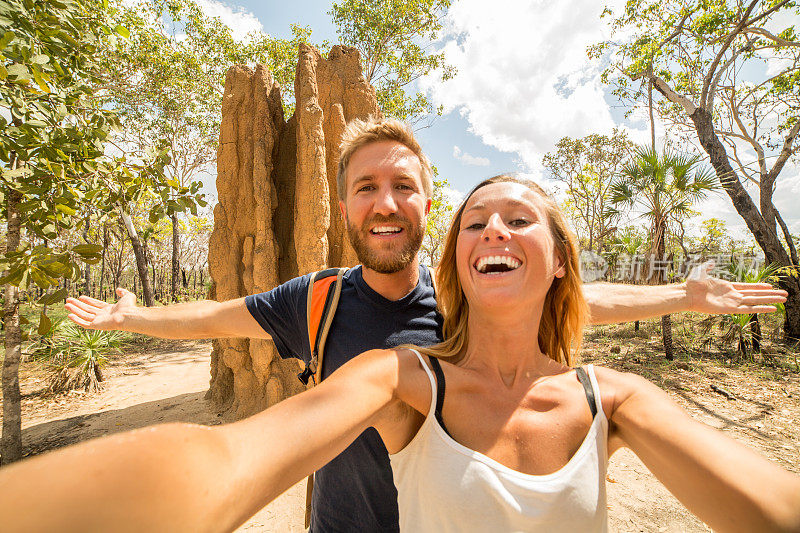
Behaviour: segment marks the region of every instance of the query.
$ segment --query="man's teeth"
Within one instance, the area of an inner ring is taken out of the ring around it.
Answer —
[[[403,229],[395,226],[381,226],[379,227],[375,227],[370,231],[374,234],[382,235],[398,233]]]
[[[505,265],[509,270],[513,270],[519,267],[521,262],[509,256],[487,256],[479,259],[476,265],[477,270],[482,273],[486,273],[488,265]]]

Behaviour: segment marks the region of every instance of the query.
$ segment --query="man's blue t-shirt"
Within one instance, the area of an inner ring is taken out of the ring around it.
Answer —
[[[420,281],[411,292],[397,301],[388,300],[369,287],[363,280],[361,265],[345,273],[339,303],[326,341],[322,372],[323,379],[358,354],[373,349],[392,348],[402,344],[431,345],[441,341],[441,316],[437,313],[434,290],[428,269],[420,266]],[[387,451],[376,430],[369,428],[342,453],[315,473],[312,503],[311,531],[316,533],[341,532],[399,532],[397,498]],[[289,281],[267,292],[246,297],[245,302],[250,313],[271,336],[280,355],[285,358],[296,357],[308,362],[310,358],[306,317],[306,299],[310,274]]]

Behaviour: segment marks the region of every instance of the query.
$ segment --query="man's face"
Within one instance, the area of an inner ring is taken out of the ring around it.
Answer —
[[[349,239],[360,261],[365,267],[384,274],[399,272],[408,266],[414,259],[421,245],[426,226],[426,216],[429,211],[431,202],[424,193],[421,175],[422,169],[419,158],[403,144],[393,141],[382,141],[369,144],[357,150],[351,157],[346,172],[345,202],[340,201],[340,208],[345,219]]]

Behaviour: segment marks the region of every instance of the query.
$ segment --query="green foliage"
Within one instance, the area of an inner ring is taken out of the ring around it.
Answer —
[[[421,248],[421,252],[428,265],[435,266],[439,263],[445,240],[452,218],[454,207],[445,195],[444,191],[450,185],[446,179],[434,181],[434,185],[433,194],[431,200],[431,208],[427,218],[427,222],[426,231]]]
[[[364,76],[375,88],[379,105],[385,116],[394,117],[414,123],[434,112],[441,113],[441,109],[435,110],[431,101],[423,93],[409,94],[407,88],[421,77],[436,71],[440,72],[442,81],[455,76],[455,69],[447,64],[443,52],[433,53],[429,50],[439,37],[443,18],[451,4],[451,0],[344,0],[334,4],[330,13],[342,43],[358,48],[361,54]]]
[[[108,361],[108,355],[117,351],[121,345],[122,337],[121,332],[109,331],[85,330],[70,323],[58,329],[56,335],[63,348],[51,361],[53,370],[48,387],[48,392],[57,393],[82,387],[87,392],[100,390],[103,377],[101,369]]]
[[[215,158],[218,139],[225,79],[228,69],[235,64],[251,65],[264,64],[281,87],[285,108],[293,109],[293,88],[298,44],[310,39],[311,29],[292,25],[292,39],[276,39],[255,31],[239,42],[235,39],[231,29],[218,18],[206,16],[199,5],[190,0],[147,0],[120,10],[119,22],[131,29],[131,38],[109,56],[107,62],[110,77],[108,83],[112,99],[125,114],[125,130],[129,148],[138,149],[149,145],[164,146],[172,158],[168,169],[173,181],[184,185]],[[169,209],[183,211],[184,206],[170,200]]]
[[[603,254],[605,242],[612,237],[620,213],[611,206],[610,186],[625,162],[634,146],[624,131],[614,129],[611,136],[593,134],[580,139],[563,138],[557,143],[555,152],[546,154],[543,159],[543,165],[559,183],[564,184],[567,197],[565,206],[584,247]]]
[[[650,254],[656,256],[659,261],[663,259],[670,224],[677,224],[692,213],[691,208],[693,204],[701,200],[718,187],[716,177],[713,173],[703,169],[697,171],[698,157],[676,154],[666,150],[660,154],[653,149],[639,147],[635,153],[635,157],[624,165],[621,174],[613,183],[610,191],[612,203],[622,208],[632,208],[636,206],[650,225]]]
[[[68,351],[69,347],[66,341],[58,337],[57,334],[63,323],[66,317],[59,317],[51,321],[44,313],[41,313],[41,317],[37,333],[32,339],[32,341],[27,348],[27,357],[33,360],[42,360],[46,361],[57,360]]]
[[[709,345],[712,340],[712,330],[716,327],[720,333],[717,340],[722,347],[726,348],[735,344],[737,357],[746,358],[753,361],[753,351],[760,351],[760,345],[762,336],[760,323],[758,315],[748,314],[734,314],[730,315],[710,316],[700,321],[698,330],[707,337],[702,342]],[[751,283],[768,282],[774,283],[781,269],[776,265],[766,265],[756,268],[740,262],[731,262],[726,266],[730,275],[736,281]]]
[[[10,0],[0,4],[0,60],[4,68],[0,72],[0,104],[12,119],[0,115],[0,194],[3,200],[13,196],[21,216],[21,230],[30,238],[17,249],[9,249],[0,260],[0,268],[7,270],[0,282],[16,285],[24,290],[33,283],[45,291],[54,286],[60,278],[78,278],[81,262],[93,264],[100,260],[100,247],[91,243],[68,244],[59,236],[80,230],[92,214],[102,217],[135,201],[146,190],[189,208],[202,199],[197,193],[200,186],[178,187],[161,173],[170,157],[151,146],[134,160],[109,155],[106,151],[121,127],[119,116],[110,107],[107,91],[101,90],[107,75],[107,58],[124,42],[129,32],[114,20],[119,14],[104,1],[74,0],[35,2],[28,0]],[[161,203],[152,208],[159,214],[171,206]],[[33,246],[36,237],[46,244]]]
[[[647,105],[647,78],[660,78],[677,94],[714,115],[715,128],[732,151],[736,139],[759,145],[764,152],[780,149],[785,134],[797,121],[800,114],[800,63],[798,59],[798,40],[795,26],[800,17],[800,3],[793,1],[759,2],[689,0],[629,0],[621,12],[606,8],[603,15],[610,17],[611,38],[589,47],[589,56],[604,63],[603,81],[613,83],[615,95],[631,106],[629,112],[637,105]],[[669,96],[662,91],[663,97],[655,107],[675,134],[684,135],[693,127],[687,111],[676,97]],[[759,173],[757,168],[749,168],[743,160],[736,170],[748,175]],[[732,153],[728,156],[737,161],[739,155]]]

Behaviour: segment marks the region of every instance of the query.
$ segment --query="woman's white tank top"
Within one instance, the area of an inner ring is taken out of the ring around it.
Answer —
[[[416,352],[430,380],[432,389],[431,404],[426,419],[413,439],[402,451],[389,455],[397,489],[401,532],[596,532],[607,531],[607,512],[605,483],[607,463],[607,421],[601,405],[599,389],[592,365],[586,367],[594,394],[597,413],[581,446],[564,467],[549,475],[530,475],[513,470],[486,456],[461,445],[447,434],[437,421],[435,415],[437,391],[435,378],[420,354]]]

